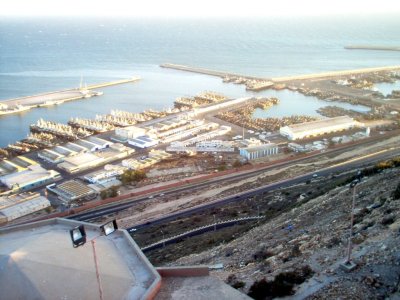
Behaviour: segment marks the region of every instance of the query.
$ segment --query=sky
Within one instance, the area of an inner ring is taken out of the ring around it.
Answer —
[[[150,17],[251,17],[278,15],[320,15],[347,14],[400,13],[400,0],[273,0],[158,0],[0,0],[0,16],[106,16],[110,17],[127,16]]]

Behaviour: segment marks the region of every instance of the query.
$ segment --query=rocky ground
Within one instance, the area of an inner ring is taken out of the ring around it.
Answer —
[[[174,246],[172,245],[149,254],[150,259],[160,264],[183,265],[195,265],[199,264],[212,265],[222,263],[224,267],[220,270],[213,271],[212,275],[228,282],[245,293],[252,291],[252,296],[257,299],[268,299],[272,295],[282,295],[275,288],[277,282],[283,278],[284,284],[289,283],[294,285],[292,298],[301,299],[398,299],[400,291],[400,220],[399,216],[400,200],[393,197],[393,193],[399,183],[400,168],[391,168],[369,177],[365,177],[356,187],[355,199],[356,203],[352,258],[358,267],[348,274],[339,267],[345,260],[349,234],[350,210],[353,191],[348,185],[326,185],[333,179],[321,179],[317,182],[298,186],[286,191],[277,191],[258,200],[267,203],[259,210],[268,217],[262,222],[247,225],[236,231],[226,230],[226,237],[216,237],[206,241],[199,239],[197,243],[203,242],[203,247],[197,247],[198,253],[177,251],[184,257],[176,258],[174,247],[182,250],[190,239]],[[297,274],[292,281],[286,278],[289,275]],[[313,193],[319,197],[313,197],[312,190],[320,192]],[[303,276],[301,280],[295,278]],[[255,282],[262,283],[255,286]],[[306,282],[299,284],[307,278]]]

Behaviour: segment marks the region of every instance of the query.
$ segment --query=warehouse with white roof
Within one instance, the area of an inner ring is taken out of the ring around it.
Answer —
[[[295,140],[313,137],[321,135],[344,130],[348,130],[358,126],[362,125],[353,119],[347,116],[339,116],[341,117],[329,118],[323,119],[315,121],[295,124],[289,126],[285,126],[280,128],[280,134],[286,137],[290,140]]]

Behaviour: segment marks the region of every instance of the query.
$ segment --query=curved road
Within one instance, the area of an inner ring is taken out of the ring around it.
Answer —
[[[153,224],[159,224],[180,217],[195,213],[199,211],[237,201],[243,200],[253,196],[269,192],[279,188],[286,187],[313,179],[315,173],[319,176],[326,176],[335,173],[339,173],[364,167],[383,160],[391,158],[400,154],[400,148],[392,148],[354,159],[325,168],[315,172],[305,174],[292,178],[267,185],[241,193],[227,197],[182,211],[154,220],[128,228],[128,230],[137,229]],[[137,198],[124,203],[118,203],[105,207],[96,209],[88,212],[75,215],[68,218],[87,221],[108,214],[114,213],[128,208],[137,203],[148,200],[148,196]],[[218,178],[212,181],[203,182],[164,192],[164,194],[172,194],[179,192],[190,190],[211,184],[239,178],[243,179],[264,172],[269,169],[286,166],[298,163],[297,160],[283,163],[259,170],[254,170],[244,174],[236,174],[228,178]],[[320,155],[325,155],[325,152]]]

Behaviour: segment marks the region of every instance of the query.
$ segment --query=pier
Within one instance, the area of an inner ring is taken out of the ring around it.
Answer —
[[[132,78],[115,81],[93,84],[86,87],[75,88],[39,94],[6,100],[0,100],[0,116],[13,113],[17,113],[37,107],[43,107],[61,104],[65,102],[102,95],[102,92],[97,92],[93,90],[116,85],[134,82],[140,80],[140,77],[132,77]]]
[[[400,51],[400,47],[392,46],[375,46],[357,45],[351,45],[343,47],[348,50],[369,50],[386,51]]]
[[[396,66],[390,66],[382,67],[366,68],[349,70],[335,71],[321,73],[311,74],[300,75],[280,77],[276,77],[272,78],[272,81],[277,83],[291,81],[310,79],[322,79],[327,78],[344,76],[361,74],[368,73],[385,71],[389,71],[400,70],[400,65]]]
[[[173,69],[177,70],[190,72],[208,75],[220,77],[222,78],[229,77],[243,78],[255,80],[270,80],[266,78],[261,78],[252,76],[244,75],[233,73],[221,71],[212,70],[204,68],[194,67],[176,64],[168,63],[164,63],[166,64],[161,64],[160,67],[165,68]]]
[[[232,77],[237,77],[247,79],[253,81],[266,82],[270,81],[274,84],[286,83],[292,81],[304,80],[309,79],[323,79],[327,78],[343,76],[360,74],[376,72],[400,70],[400,65],[394,66],[390,66],[367,68],[348,70],[326,72],[322,73],[308,74],[289,76],[266,78],[249,76],[245,75],[240,75],[232,73],[220,71],[216,71],[207,69],[173,64],[162,64],[161,67],[166,68],[197,73],[221,77],[221,78]],[[270,87],[270,85],[263,87],[256,90],[259,90]],[[247,89],[252,90],[251,87]]]
[[[211,70],[205,68],[193,67],[181,65],[167,63],[165,64],[161,64],[160,67],[196,73],[219,77],[223,79],[223,82],[232,82],[238,84],[245,84],[247,90],[256,91],[260,91],[271,87],[274,83],[268,78],[262,78],[251,76],[227,72]]]
[[[89,85],[87,88],[89,90],[95,89],[102,88],[110,86],[118,85],[128,83],[132,83],[140,80],[142,78],[138,77],[132,77],[132,78],[115,81],[102,83]]]

